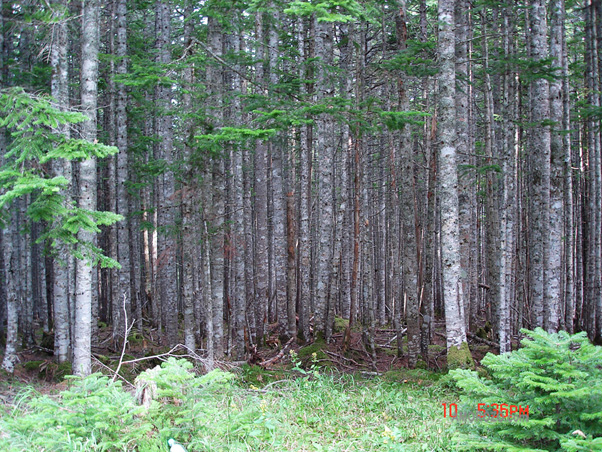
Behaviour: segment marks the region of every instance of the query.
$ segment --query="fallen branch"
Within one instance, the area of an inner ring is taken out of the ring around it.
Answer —
[[[287,342],[282,349],[277,355],[266,361],[262,361],[259,365],[259,366],[267,369],[267,367],[273,364],[281,359],[284,355],[287,348],[288,347],[292,344],[296,337],[292,336]]]
[[[467,332],[467,336],[471,339],[476,341],[490,346],[496,348],[500,348],[499,344],[496,343],[480,337],[471,332]]]
[[[354,360],[350,358],[347,358],[343,356],[333,352],[327,351],[329,350],[324,350],[325,353],[331,356],[342,359],[351,363],[357,366],[362,367],[366,367],[368,366],[364,365],[358,363]]]

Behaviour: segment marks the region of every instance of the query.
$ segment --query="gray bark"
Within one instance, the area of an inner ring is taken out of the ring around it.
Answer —
[[[462,289],[459,234],[459,217],[458,186],[455,117],[455,75],[454,58],[455,54],[454,17],[454,0],[440,0],[438,13],[439,21],[439,42],[438,46],[440,59],[439,90],[440,113],[439,118],[439,171],[441,214],[441,251],[446,325],[447,349],[460,346],[467,341],[464,320],[464,297]]]
[[[299,309],[299,324],[301,339],[307,342],[310,338],[309,318],[310,294],[310,260],[311,256],[310,239],[310,204],[311,200],[310,149],[308,145],[308,126],[302,124],[300,128],[299,156],[300,162],[300,177],[299,234],[299,244],[298,248],[299,256],[299,281],[298,285]],[[300,55],[307,57],[308,53],[305,42],[305,25],[303,19],[299,20],[299,45]],[[301,64],[300,75],[301,80],[305,79],[306,75],[302,65]],[[301,94],[305,93],[305,85],[301,85]]]
[[[73,262],[65,245],[61,243],[58,245],[57,254],[58,259],[54,260],[53,312],[54,328],[54,354],[60,364],[70,359],[70,336],[69,299],[72,292],[69,290],[70,282],[73,278]],[[51,93],[56,102],[57,108],[64,110],[69,107],[68,76],[68,61],[67,57],[68,51],[67,26],[66,20],[61,20],[53,27],[51,54],[52,77],[51,82]],[[53,174],[63,176],[67,181],[70,187],[72,183],[72,162],[57,160],[53,164]],[[66,4],[64,0],[56,3],[57,13],[59,17],[66,13]],[[63,126],[60,132],[68,139],[71,132],[68,127]],[[64,194],[66,203],[71,203],[71,194],[69,188]]]
[[[255,153],[254,157],[255,177],[254,183],[255,201],[254,206],[256,219],[255,265],[256,279],[254,307],[255,323],[253,327],[254,344],[262,343],[267,319],[269,288],[268,247],[268,179],[267,156],[267,143],[259,139],[255,143]],[[262,13],[257,13],[256,18],[257,56],[256,77],[260,86],[260,94],[265,94],[265,75],[263,70],[264,46],[260,38],[263,34],[263,22]]]
[[[507,66],[503,74],[502,105],[503,126],[502,135],[502,148],[503,156],[502,172],[503,184],[502,205],[500,211],[500,300],[498,316],[499,320],[498,330],[500,347],[500,353],[510,352],[511,348],[511,310],[515,296],[515,276],[514,253],[516,241],[515,227],[516,209],[516,178],[515,145],[514,141],[515,127],[512,122],[514,112],[512,105],[514,94],[513,79],[514,75]],[[508,7],[503,9],[503,38],[504,54],[510,55],[510,42],[511,38],[510,17],[511,12]]]
[[[213,346],[213,357],[219,359],[224,355],[223,330],[224,282],[224,252],[225,182],[224,163],[221,157],[217,157],[210,163],[212,175],[210,184],[211,198],[210,204],[205,204],[205,208],[210,210],[210,256],[211,299],[212,323],[213,331],[207,334],[212,334]],[[207,68],[208,89],[213,96],[212,105],[215,109],[213,115],[217,126],[221,125],[222,92],[223,76],[222,69],[214,62]],[[208,40],[210,49],[214,55],[219,56],[223,55],[223,35],[216,17],[211,17],[208,22],[209,30]]]
[[[252,248],[250,243],[245,242],[245,222],[244,201],[244,188],[243,153],[242,149],[232,147],[230,155],[232,170],[232,178],[234,205],[234,219],[232,227],[233,257],[234,274],[232,308],[233,314],[231,318],[232,328],[232,355],[234,359],[242,359],[245,355],[245,321],[246,301],[245,272],[246,254],[251,252]],[[233,73],[232,85],[234,90],[242,92],[241,78],[237,73]],[[234,121],[240,120],[241,108],[240,101],[237,96],[234,101]],[[239,52],[242,47],[242,36],[234,36],[234,52]]]
[[[456,75],[457,89],[455,98],[458,163],[462,169],[475,163],[469,153],[469,106],[470,98],[468,44],[468,21],[470,13],[469,4],[466,0],[458,0],[455,5],[455,14],[456,26],[455,30],[456,40],[455,52],[456,62]],[[477,302],[469,296],[474,292],[476,284],[476,266],[471,249],[476,241],[474,235],[477,229],[472,221],[473,217],[472,213],[475,208],[472,190],[473,182],[472,174],[466,174],[464,169],[458,179],[458,189],[461,266],[464,276],[462,280],[465,308],[465,316],[469,316],[471,303]],[[469,325],[469,319],[465,317],[465,323]]]
[[[333,251],[332,247],[333,237],[333,168],[334,148],[333,143],[334,133],[333,120],[329,113],[323,113],[317,120],[317,143],[318,165],[317,171],[319,200],[318,207],[318,235],[319,245],[317,253],[318,261],[316,295],[315,326],[315,334],[323,334],[326,340],[330,341],[331,327],[327,327],[327,321],[329,306],[329,290]],[[332,24],[327,22],[318,22],[316,30],[316,57],[320,59],[320,65],[318,69],[317,92],[317,102],[327,102],[334,94],[334,88],[330,82],[329,69],[332,63],[333,37],[333,31]]]
[[[81,103],[82,111],[90,119],[82,124],[82,137],[88,141],[95,142],[97,134],[96,128],[98,89],[99,16],[99,5],[97,0],[89,0],[82,3],[83,12],[82,21]],[[93,283],[92,267],[91,262],[78,259],[76,263],[75,328],[73,370],[74,374],[84,376],[91,373],[91,337],[92,317]],[[79,207],[91,211],[96,210],[96,159],[93,157],[80,162],[79,175],[79,188],[80,192]],[[81,230],[78,234],[78,241],[94,243],[94,233],[87,231]]]
[[[19,236],[16,232],[16,221],[11,221],[8,228],[4,228],[2,240],[5,265],[5,273],[3,276],[6,286],[6,314],[7,312],[6,343],[1,368],[7,372],[13,374],[15,366],[19,360],[17,355],[19,318],[18,313],[19,307],[18,292],[16,284],[16,280],[19,269],[16,264],[16,258],[13,242]]]
[[[285,136],[279,134],[270,144],[272,163],[273,211],[273,244],[274,254],[273,258],[274,278],[274,294],[277,311],[277,316],[280,333],[287,335],[287,275],[286,271],[287,259],[287,237],[285,232],[286,218],[286,205],[283,175],[283,147],[285,143]],[[272,11],[269,30],[269,60],[270,98],[276,99],[275,86],[279,80],[278,69],[279,44],[277,27],[281,26],[279,12],[276,6],[272,3]]]
[[[196,298],[198,293],[196,285],[199,268],[196,242],[198,239],[198,232],[201,226],[198,215],[198,188],[195,182],[196,173],[190,163],[192,152],[190,145],[187,141],[184,145],[183,159],[187,176],[187,181],[181,189],[182,229],[182,298],[184,329],[184,345],[191,350],[196,350],[196,333],[195,328],[196,324],[194,306],[200,301]],[[189,62],[183,70],[183,81],[185,90],[182,101],[184,110],[189,114],[194,109],[192,96],[194,79],[193,70],[193,63]],[[186,49],[191,49],[193,26],[193,21],[187,20],[184,26],[184,44]],[[194,125],[189,118],[185,123],[186,135],[190,140],[194,133]],[[192,2],[186,2],[185,16],[190,17],[193,11]],[[192,50],[188,50],[184,56],[189,57]]]
[[[116,84],[115,119],[116,145],[119,150],[117,157],[116,206],[116,213],[123,215],[124,219],[117,224],[116,244],[117,250],[117,259],[122,268],[116,271],[119,280],[112,282],[118,286],[113,302],[113,308],[115,321],[114,328],[114,339],[124,336],[124,326],[122,318],[123,312],[123,297],[125,297],[128,315],[131,319],[131,306],[133,302],[133,294],[131,276],[132,259],[130,253],[130,228],[129,207],[130,203],[128,190],[126,184],[129,179],[128,174],[128,152],[127,115],[126,111],[127,101],[126,87],[123,83]],[[128,66],[127,55],[127,32],[126,21],[127,9],[126,0],[118,0],[116,7],[116,48],[117,64],[116,73],[121,76],[126,75]],[[139,317],[138,322],[142,321]]]
[[[532,328],[539,327],[554,328],[552,315],[544,298],[545,276],[545,264],[548,253],[548,240],[550,182],[550,127],[542,122],[550,118],[549,87],[548,81],[543,78],[537,78],[531,82],[531,94],[530,99],[531,121],[534,125],[530,134],[529,152],[530,160],[531,198],[529,224],[530,235],[529,239],[530,261],[529,275],[530,279],[530,298],[532,309]],[[540,62],[548,57],[546,8],[544,0],[531,0],[530,5],[530,38],[529,45],[533,61]]]
[[[564,227],[565,209],[563,188],[564,184],[565,156],[564,142],[562,130],[564,122],[563,80],[560,78],[563,66],[564,0],[556,0],[551,3],[550,56],[553,60],[552,65],[558,68],[557,73],[558,78],[549,85],[550,107],[550,118],[553,122],[550,145],[550,183],[549,206],[548,241],[547,258],[545,264],[545,274],[546,280],[544,288],[545,305],[547,310],[546,321],[546,331],[557,331],[564,322],[564,308],[562,288],[564,252],[563,254],[565,234]]]
[[[176,216],[178,211],[175,181],[173,170],[170,166],[176,161],[173,143],[173,121],[169,111],[171,107],[171,87],[159,85],[156,89],[156,102],[159,110],[156,119],[156,133],[161,140],[158,144],[158,156],[165,166],[157,185],[157,225],[158,229],[157,240],[157,276],[158,294],[165,328],[164,343],[169,346],[175,346],[178,342],[178,302],[177,255],[177,239]],[[155,27],[156,37],[157,60],[159,64],[166,65],[171,62],[171,37],[170,10],[169,0],[156,3],[156,23]]]

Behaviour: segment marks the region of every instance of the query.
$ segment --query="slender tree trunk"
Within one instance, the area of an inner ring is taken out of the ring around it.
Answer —
[[[595,146],[594,171],[593,176],[596,182],[596,188],[594,193],[594,222],[593,231],[595,255],[595,269],[594,298],[591,300],[595,311],[595,329],[593,332],[595,343],[602,343],[602,135],[600,132],[600,124],[597,120],[595,132]],[[602,86],[602,5],[600,1],[592,1],[592,13],[595,17],[595,27],[596,43],[594,57],[596,59],[597,71],[596,83],[597,107],[602,106],[602,93],[599,91]]]
[[[556,329],[556,320],[549,304],[545,299],[545,265],[546,259],[549,254],[548,248],[549,244],[548,236],[550,196],[550,127],[544,123],[550,116],[549,89],[548,81],[543,78],[538,78],[531,82],[531,121],[534,125],[530,134],[530,176],[532,187],[529,228],[530,232],[530,286],[532,313],[532,327],[542,326],[548,329]],[[540,62],[548,57],[547,44],[547,27],[545,1],[541,0],[531,0],[530,5],[530,44],[531,58],[536,62]]]
[[[432,143],[434,139],[436,119],[436,105],[434,117],[425,122],[423,143],[425,159],[427,166],[425,177],[426,181],[425,222],[422,232],[422,248],[421,252],[422,280],[420,299],[422,323],[421,328],[421,353],[424,360],[428,364],[428,346],[431,342],[434,331],[434,267],[436,250],[435,229],[435,209],[437,185],[436,177],[437,157]],[[427,9],[425,0],[420,0],[420,41],[424,43],[428,38],[428,32],[426,20]],[[429,93],[430,79],[423,76],[422,96],[427,110],[430,104]],[[402,351],[400,342],[398,342],[398,356]]]
[[[329,113],[324,113],[317,119],[317,143],[318,165],[317,169],[319,198],[318,211],[319,218],[318,227],[319,246],[317,253],[318,259],[316,295],[315,334],[322,334],[328,342],[333,328],[326,324],[329,308],[330,310],[329,290],[333,251],[332,247],[333,237],[333,163],[334,154],[333,139],[334,132],[333,120]],[[333,31],[332,24],[327,22],[318,22],[316,32],[316,58],[320,58],[320,65],[318,69],[317,94],[318,102],[327,102],[334,94],[333,88],[329,80],[328,70],[332,63]]]
[[[4,246],[2,242],[3,238],[3,234],[0,234],[0,274],[3,279],[0,289],[0,336],[4,336],[5,332],[5,324],[7,320],[7,302],[6,281],[4,277],[6,270],[6,263],[4,259]],[[0,69],[0,83],[2,86],[6,86],[5,69],[5,55],[4,51],[5,47],[5,41],[4,0],[0,0]],[[3,131],[0,135],[0,149],[6,149],[6,138]],[[51,59],[51,65],[54,66]],[[51,58],[52,56],[52,48],[51,50]]]
[[[401,193],[401,202],[400,209],[402,225],[402,241],[401,245],[403,264],[401,271],[403,276],[403,290],[407,307],[406,311],[408,346],[408,367],[415,368],[420,351],[420,332],[418,284],[419,269],[418,256],[417,214],[416,203],[415,160],[409,126],[405,125],[401,133],[401,153],[400,157],[401,175],[400,183]],[[407,46],[406,15],[407,14],[405,1],[402,1],[397,18],[398,37],[400,50],[404,50]],[[405,81],[402,77],[399,81],[399,90],[401,111],[409,111],[410,107],[406,91]],[[398,330],[398,345],[400,345],[402,337]]]
[[[448,366],[453,367],[464,366],[471,355],[467,345],[464,318],[464,295],[462,289],[459,234],[458,180],[457,169],[457,154],[455,146],[456,133],[455,126],[455,75],[454,58],[455,54],[454,17],[454,0],[440,0],[438,13],[439,21],[439,42],[438,46],[440,62],[439,83],[439,95],[440,107],[438,132],[440,144],[439,155],[439,172],[441,211],[441,248],[442,266],[448,359]]]
[[[585,282],[583,302],[583,326],[588,333],[589,338],[593,340],[596,335],[596,327],[595,310],[597,293],[596,286],[599,275],[596,268],[598,259],[596,245],[596,193],[600,189],[596,176],[596,168],[599,163],[598,159],[600,142],[596,131],[598,126],[595,119],[590,118],[587,123],[587,134],[585,146],[587,150],[587,156],[584,155],[585,165],[585,194],[583,198],[584,219],[583,223],[584,251],[584,276]],[[585,11],[586,79],[587,101],[594,108],[599,107],[599,99],[597,94],[598,86],[598,72],[595,30],[595,18],[593,2],[587,1]]]
[[[165,344],[172,347],[178,343],[178,302],[177,255],[177,235],[176,216],[178,211],[174,172],[170,166],[175,162],[175,152],[173,144],[173,121],[170,114],[171,106],[171,89],[167,86],[159,85],[156,89],[156,99],[158,110],[156,121],[156,132],[161,141],[158,144],[158,156],[164,163],[165,167],[159,178],[158,188],[157,221],[158,230],[157,241],[157,273],[158,293],[165,331],[163,338]],[[162,65],[168,65],[171,61],[171,40],[170,7],[169,0],[161,0],[156,5],[156,36],[157,62]],[[166,71],[165,67],[161,69]]]
[[[128,190],[126,184],[129,179],[128,174],[128,150],[127,115],[126,111],[127,103],[127,95],[125,85],[119,82],[116,87],[117,91],[115,106],[116,145],[120,152],[117,156],[117,185],[116,190],[117,206],[117,213],[123,215],[125,219],[117,224],[117,259],[122,268],[117,271],[118,281],[113,282],[118,286],[117,295],[113,309],[119,311],[119,315],[114,317],[119,321],[114,326],[114,338],[120,337],[124,334],[122,321],[124,296],[129,318],[130,316],[134,293],[132,289],[131,272],[132,261],[130,253],[130,226],[129,207],[130,203]],[[118,75],[123,76],[127,74],[128,65],[127,54],[127,28],[126,24],[127,8],[126,0],[117,0],[116,11],[116,46],[117,66],[116,71]]]
[[[500,353],[511,352],[511,313],[512,303],[515,298],[514,279],[514,252],[516,240],[515,234],[516,190],[516,172],[514,139],[513,110],[511,103],[513,99],[513,93],[511,89],[513,85],[513,74],[507,65],[502,76],[502,114],[503,118],[502,143],[502,205],[500,211],[500,299],[498,315],[499,322],[498,331],[500,347]],[[510,55],[510,38],[511,34],[510,23],[510,8],[506,7],[503,11],[503,46],[505,55]]]
[[[564,327],[570,334],[574,333],[575,329],[577,295],[576,290],[576,268],[575,255],[576,225],[573,180],[573,165],[571,134],[567,132],[571,129],[569,65],[567,54],[566,32],[562,29],[562,47],[563,107],[562,129],[566,132],[563,135],[563,146],[565,152],[563,166],[564,202],[564,237],[565,275],[564,294],[565,314]],[[561,12],[562,19],[566,21],[566,12],[563,8]]]
[[[310,168],[311,153],[308,144],[309,126],[301,124],[299,145],[300,151],[300,177],[299,234],[299,285],[299,302],[298,306],[299,318],[299,331],[302,341],[310,341],[309,309],[310,305],[310,261],[311,257],[310,230],[311,177]],[[305,23],[301,18],[299,24],[299,52],[301,56],[307,58],[309,53],[307,49]],[[306,80],[306,74],[302,64],[300,72],[300,80]],[[302,83],[301,94],[306,94],[306,86]]]
[[[198,201],[195,171],[190,163],[192,156],[192,151],[189,141],[184,144],[183,162],[188,176],[187,180],[192,182],[185,183],[181,189],[182,229],[182,295],[184,330],[184,343],[189,350],[196,350],[196,324],[194,306],[199,303],[196,284],[199,269],[196,243],[200,226],[198,215]],[[185,90],[182,101],[184,110],[191,115],[194,110],[192,95],[194,91],[194,70],[193,63],[189,62],[183,70],[183,79]],[[187,51],[184,57],[190,57],[192,46],[193,22],[189,20],[184,24],[184,44]],[[192,140],[194,135],[194,124],[190,119],[185,122],[186,135],[188,140]],[[190,17],[193,12],[193,2],[187,1],[185,5],[185,16]]]
[[[353,155],[352,134],[349,126],[345,124],[342,135],[342,140],[340,180],[340,192],[341,200],[338,213],[341,231],[340,241],[341,251],[341,258],[340,269],[341,274],[340,291],[341,307],[340,315],[344,318],[349,318],[350,312],[351,286],[352,241],[351,234],[351,210],[352,191],[350,173],[350,165]],[[340,64],[341,64],[342,79],[340,83],[341,97],[348,98],[353,91],[353,80],[348,74],[352,70],[353,54],[353,43],[354,33],[353,26],[347,25],[342,25],[342,41],[346,43],[341,50]]]
[[[16,279],[18,270],[13,242],[19,237],[16,231],[17,223],[11,220],[8,227],[4,229],[2,239],[4,258],[4,262],[8,264],[3,278],[6,285],[7,316],[6,343],[1,368],[7,372],[13,374],[15,365],[19,362],[17,354],[19,317],[18,313],[19,307],[18,292],[16,284]]]
[[[287,337],[294,337],[297,333],[296,315],[297,287],[297,236],[295,199],[295,195],[294,191],[290,191],[287,195],[287,333]]]
[[[455,56],[456,78],[458,87],[455,98],[458,164],[464,169],[475,162],[469,155],[469,94],[468,21],[470,13],[469,1],[460,0],[455,3],[456,37]],[[473,237],[476,228],[472,221],[472,211],[474,207],[472,197],[472,177],[467,174],[461,174],[458,179],[459,184],[458,189],[459,204],[460,252],[461,264],[464,275],[462,285],[465,307],[464,306],[465,316],[469,316],[470,310],[470,303],[475,301],[470,296],[476,284],[473,257],[470,249],[475,241]],[[470,323],[468,318],[465,318],[466,325]]]
[[[207,181],[211,190],[211,199],[210,204],[205,204],[205,208],[210,210],[211,225],[209,231],[211,236],[210,247],[211,302],[212,324],[213,331],[207,334],[212,334],[213,346],[213,356],[219,360],[224,354],[223,333],[224,285],[224,249],[225,187],[224,161],[221,157],[213,158],[211,182]],[[207,71],[208,87],[210,92],[214,97],[212,104],[214,108],[213,116],[216,126],[220,126],[222,121],[222,94],[223,74],[222,69],[217,62],[212,62]],[[219,57],[223,54],[223,35],[216,17],[211,17],[208,22],[209,30],[208,40],[210,49],[213,54]]]
[[[285,146],[285,134],[278,134],[270,143],[272,169],[273,205],[273,244],[274,254],[273,258],[274,278],[274,295],[277,309],[278,329],[280,334],[288,338],[287,289],[287,236],[285,232],[286,220],[286,202],[283,175],[283,146]],[[275,100],[277,95],[275,88],[279,80],[279,65],[278,60],[279,52],[278,27],[282,25],[280,19],[278,9],[272,1],[270,5],[272,10],[268,35],[269,50],[269,77],[270,85],[268,89],[271,98]]]
[[[251,244],[245,241],[244,191],[243,150],[233,146],[230,155],[232,170],[232,185],[235,215],[232,228],[234,279],[234,287],[232,303],[233,316],[231,317],[233,342],[232,349],[232,354],[235,359],[242,359],[245,355],[245,340],[244,335],[245,327],[246,295],[245,280],[245,254],[252,252]],[[242,92],[243,88],[240,77],[235,71],[232,75],[232,83],[234,91]],[[241,107],[239,97],[234,98],[234,122],[241,121]],[[242,49],[242,36],[238,35],[234,39],[233,51],[239,53]]]
[[[557,79],[550,83],[549,89],[550,103],[550,118],[553,122],[550,145],[550,185],[549,204],[548,241],[547,258],[545,264],[545,272],[546,282],[544,288],[545,305],[548,311],[546,318],[546,331],[557,331],[561,327],[560,322],[564,323],[564,308],[562,289],[563,265],[564,231],[564,219],[563,192],[565,152],[562,128],[564,124],[563,80],[560,78],[563,64],[564,0],[554,0],[551,4],[551,27],[550,56],[553,60],[553,66],[558,67]]]
[[[73,277],[73,271],[72,260],[65,244],[59,244],[57,251],[58,259],[54,260],[53,312],[54,326],[54,352],[58,362],[62,363],[70,359],[70,320],[69,315],[70,281]],[[57,104],[57,108],[64,110],[69,107],[68,76],[68,53],[67,22],[63,15],[68,13],[65,0],[56,3],[57,15],[64,18],[53,27],[51,54],[52,77],[51,82],[51,93]],[[53,163],[54,174],[63,176],[67,181],[69,187],[72,183],[72,163],[66,160],[62,161],[56,159]],[[71,135],[68,127],[63,126],[61,132],[67,139]],[[65,203],[71,202],[70,191],[68,188],[65,194]]]
[[[98,89],[99,15],[99,5],[97,0],[88,0],[83,2],[82,33],[81,101],[83,113],[90,119],[82,124],[82,137],[92,143],[97,139],[96,124]],[[92,263],[88,260],[77,259],[76,266],[75,331],[73,370],[75,374],[84,376],[91,373],[91,339],[93,287]],[[79,183],[80,196],[79,207],[91,211],[96,210],[96,159],[92,157],[80,162]],[[94,233],[80,229],[78,236],[79,242],[94,243]]]

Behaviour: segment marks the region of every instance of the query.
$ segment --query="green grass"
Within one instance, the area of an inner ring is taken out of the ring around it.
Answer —
[[[187,446],[189,452],[236,451],[450,451],[454,425],[443,417],[442,403],[456,401],[455,394],[437,381],[438,375],[423,371],[406,374],[402,381],[392,377],[360,380],[350,376],[320,373],[315,368],[303,373],[298,371],[290,374],[286,380],[271,380],[264,389],[244,382],[242,377],[220,372],[198,377],[191,372],[188,364],[175,360],[163,368],[156,379],[159,390],[157,399],[146,413],[135,407],[132,397],[120,387],[107,391],[108,381],[96,378],[94,383],[75,382],[66,396],[40,399],[23,397],[13,411],[0,422],[0,450],[45,450],[42,442],[34,440],[51,427],[56,431],[65,431],[65,450],[136,450],[147,452],[166,450],[164,441],[172,436]],[[101,420],[111,417],[110,409],[119,410],[120,423],[106,423]],[[87,424],[81,422],[81,415],[74,415],[74,410],[81,410],[92,420]],[[57,414],[53,417],[42,416],[50,407]],[[91,397],[96,392],[102,392],[102,398]],[[103,435],[111,440],[103,444]],[[121,408],[114,407],[117,400]]]

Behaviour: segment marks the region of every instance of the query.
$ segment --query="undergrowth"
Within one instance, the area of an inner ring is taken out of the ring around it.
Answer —
[[[442,386],[435,384],[418,386],[406,383],[381,380],[357,381],[354,377],[322,373],[317,365],[301,368],[299,360],[289,379],[272,381],[266,389],[250,386],[237,375],[217,370],[202,376],[197,376],[189,362],[171,358],[157,371],[146,376],[157,385],[156,398],[148,408],[137,405],[135,395],[98,373],[84,379],[70,378],[68,389],[56,396],[25,393],[0,422],[0,449],[6,451],[165,451],[165,442],[171,436],[186,445],[188,452],[235,451],[449,451],[454,424],[441,417],[440,400],[446,393]]]
[[[519,452],[534,452],[557,451],[569,452],[588,451],[602,451],[602,347],[594,346],[589,342],[585,333],[570,335],[566,332],[548,333],[538,327],[535,331],[521,330],[528,337],[522,341],[522,348],[514,352],[501,355],[488,354],[482,361],[486,371],[483,376],[469,370],[457,370],[450,373],[462,390],[458,414],[464,411],[473,421],[466,423],[455,438],[455,450]]]

